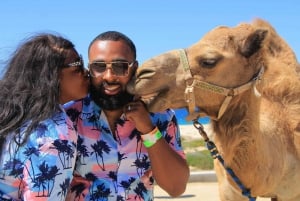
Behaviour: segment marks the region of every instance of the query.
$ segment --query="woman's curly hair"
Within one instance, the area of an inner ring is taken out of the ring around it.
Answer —
[[[73,43],[66,39],[60,36],[52,34],[39,34],[29,38],[17,48],[10,58],[6,66],[6,70],[0,82],[0,151],[2,150],[2,146],[8,134],[17,132],[25,122],[29,125],[26,130],[26,136],[22,143],[26,140],[30,132],[37,127],[38,123],[52,116],[59,107],[59,72],[64,67],[64,63],[68,52],[74,48]]]

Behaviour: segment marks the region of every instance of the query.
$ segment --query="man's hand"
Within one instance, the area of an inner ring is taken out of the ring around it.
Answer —
[[[149,112],[148,111],[143,102],[139,100],[128,103],[124,108],[124,112],[125,114],[127,119],[135,123],[137,130],[141,132],[142,134],[146,134],[153,130],[154,129],[154,125],[152,123]]]

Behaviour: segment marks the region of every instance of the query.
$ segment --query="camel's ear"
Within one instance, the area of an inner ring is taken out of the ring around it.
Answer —
[[[258,29],[247,37],[243,44],[240,48],[241,54],[247,58],[248,58],[251,56],[261,48],[261,45],[266,36],[267,32],[267,30],[263,29]]]

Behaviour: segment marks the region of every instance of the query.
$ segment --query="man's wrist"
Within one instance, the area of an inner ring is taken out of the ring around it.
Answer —
[[[142,140],[145,147],[148,148],[152,147],[161,137],[162,139],[162,135],[161,133],[157,127],[155,127],[152,131],[146,134],[141,135]]]

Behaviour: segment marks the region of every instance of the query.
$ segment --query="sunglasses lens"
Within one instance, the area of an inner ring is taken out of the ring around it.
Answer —
[[[101,74],[105,72],[106,68],[106,63],[102,62],[97,62],[93,63],[90,63],[89,66],[90,72],[92,76],[98,76],[96,75]]]
[[[117,76],[125,76],[128,74],[129,64],[128,62],[117,61],[115,62],[108,63],[102,62],[94,62],[89,64],[89,68],[91,76],[93,77],[97,77],[102,75],[107,69],[107,68],[111,68],[112,72]],[[111,65],[111,67],[108,66]]]
[[[129,66],[127,62],[113,62],[112,65],[113,72],[118,76],[122,76],[127,75]]]

